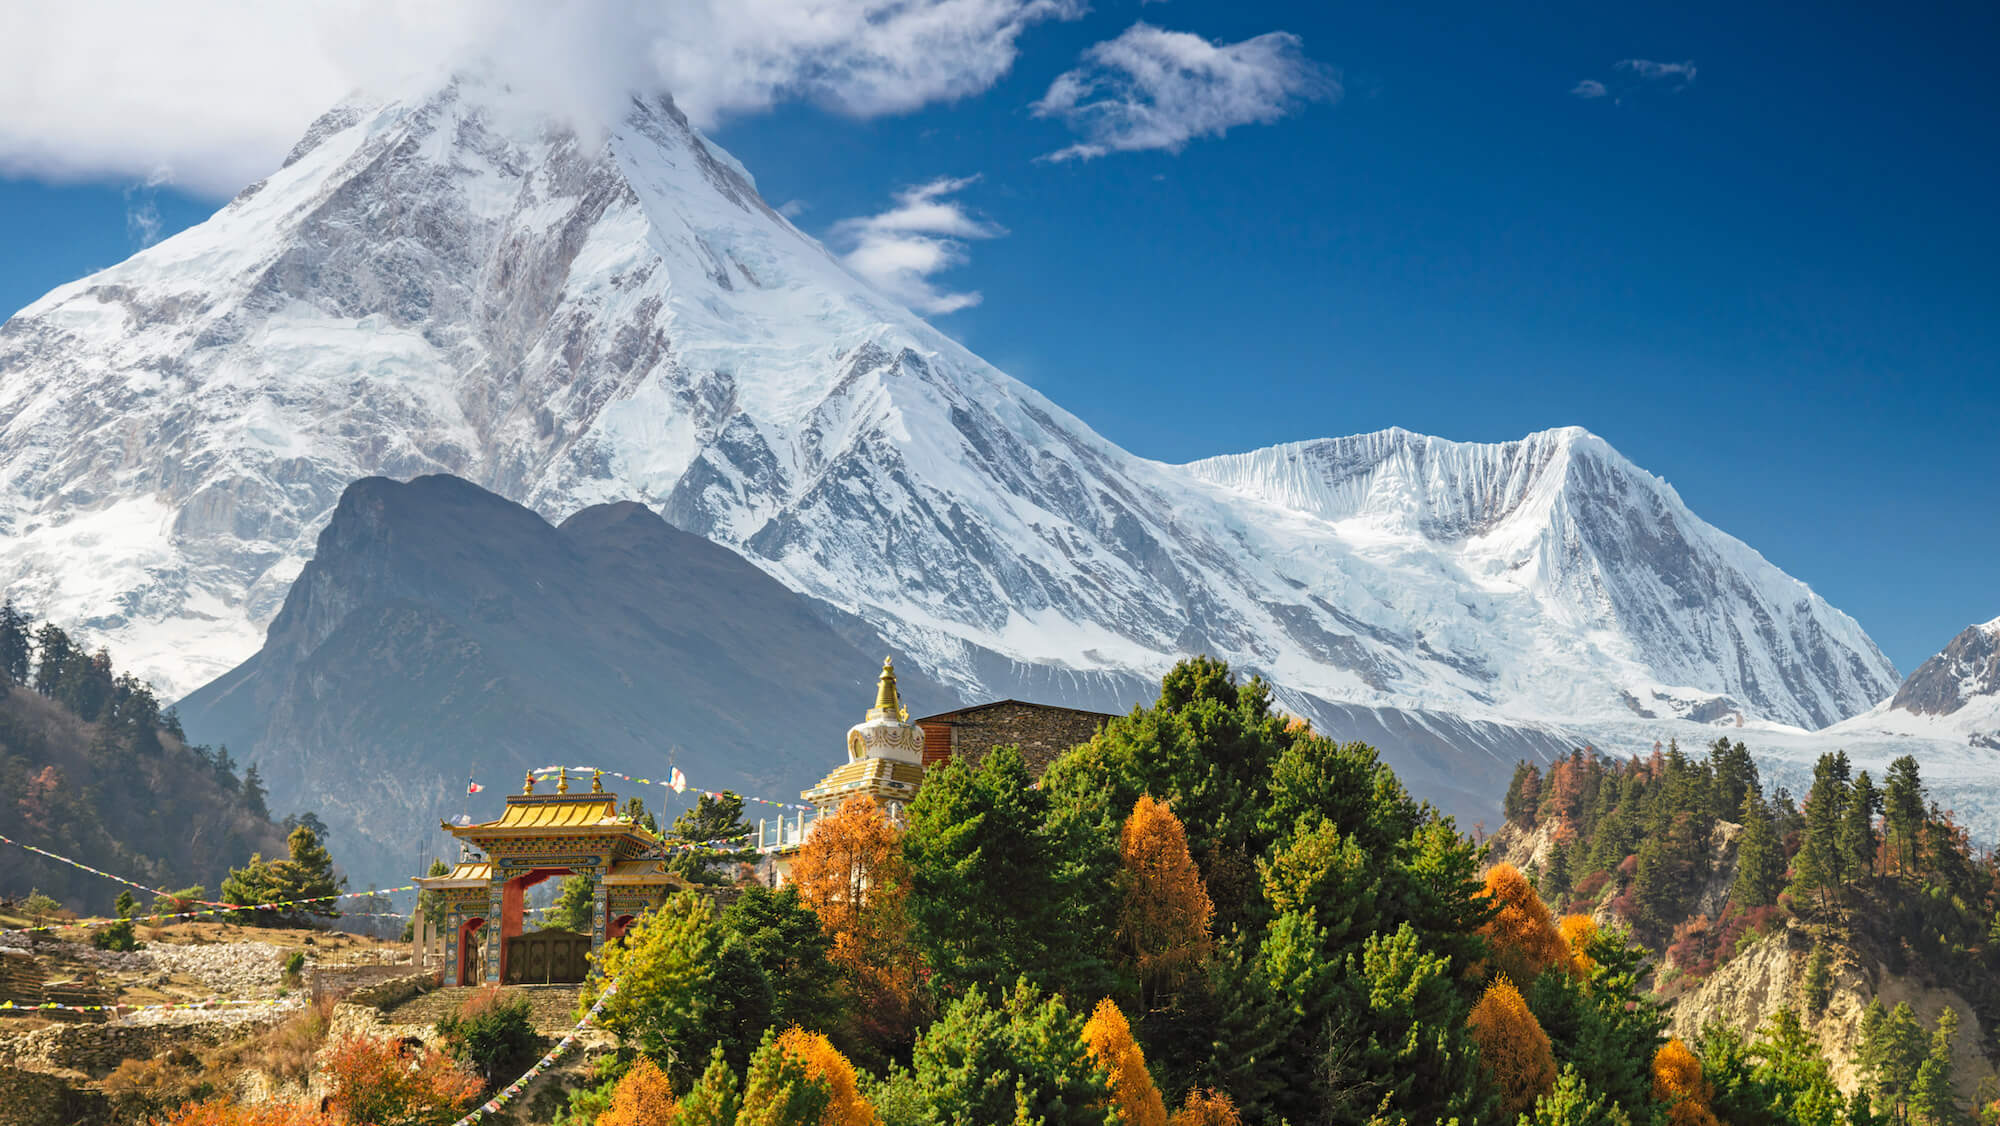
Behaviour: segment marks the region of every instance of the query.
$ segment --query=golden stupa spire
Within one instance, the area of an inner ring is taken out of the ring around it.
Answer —
[[[598,769],[593,769],[592,774],[592,781],[591,792],[595,794],[600,794],[604,792],[601,780],[603,775],[603,771]]]
[[[878,681],[878,697],[874,708],[870,709],[866,718],[871,719],[885,718],[895,720],[908,720],[907,712],[901,706],[891,657],[885,657],[882,671]]]
[[[525,774],[523,795],[531,795],[534,793],[534,776],[532,770]]]
[[[566,795],[568,791],[567,767],[563,767],[559,769],[557,793],[560,795]]]

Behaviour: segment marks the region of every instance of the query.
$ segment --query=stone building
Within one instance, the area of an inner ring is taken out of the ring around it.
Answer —
[[[927,716],[915,721],[924,733],[923,763],[926,768],[957,758],[976,765],[993,747],[1018,745],[1034,775],[1039,776],[1054,759],[1067,750],[1092,738],[1112,714],[1006,699]]]

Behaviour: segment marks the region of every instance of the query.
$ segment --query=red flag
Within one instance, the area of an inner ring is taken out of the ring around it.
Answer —
[[[469,781],[467,789],[467,794],[475,794],[480,792],[485,788],[474,781]]]

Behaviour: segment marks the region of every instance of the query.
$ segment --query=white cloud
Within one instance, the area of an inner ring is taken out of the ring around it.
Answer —
[[[1237,125],[1275,122],[1308,101],[1338,99],[1341,90],[1336,72],[1303,56],[1300,38],[1287,32],[1273,32],[1231,44],[1214,43],[1190,33],[1169,31],[1141,22],[1083,52],[1084,65],[1059,75],[1032,109],[1037,116],[1061,119],[1083,139],[1046,157],[1051,160],[1088,159],[1112,152],[1160,149],[1178,153],[1192,138],[1220,136]]]
[[[0,173],[58,180],[99,177],[137,179],[163,167],[192,190],[226,194],[269,172],[317,114],[357,89],[390,95],[477,59],[490,59],[521,89],[557,111],[589,116],[615,110],[634,89],[666,88],[699,125],[797,100],[862,117],[898,113],[983,92],[1012,67],[1021,33],[1038,22],[1080,17],[1086,0],[423,0],[321,0],[271,3],[260,0],[72,0],[66,3],[12,5],[0,54]]]
[[[1675,80],[1682,87],[1693,82],[1698,69],[1693,61],[1666,63],[1642,59],[1626,59],[1614,64],[1618,69],[1627,70],[1648,81]]]
[[[1605,97],[1608,91],[1604,84],[1598,80],[1587,79],[1579,81],[1570,91],[1572,95],[1586,100]]]
[[[800,199],[790,199],[777,207],[778,212],[788,219],[796,219],[810,209],[810,203]]]
[[[897,301],[928,315],[945,314],[980,303],[979,292],[951,292],[939,289],[930,278],[967,261],[966,240],[996,238],[1006,233],[1003,228],[974,216],[952,197],[977,180],[977,176],[962,178],[943,177],[898,192],[895,207],[878,215],[842,220],[831,231],[834,244],[846,247],[842,260],[848,268]]]

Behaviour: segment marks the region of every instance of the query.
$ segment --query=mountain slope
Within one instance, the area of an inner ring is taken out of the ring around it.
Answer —
[[[1852,621],[1684,508],[1668,489],[1577,429],[1489,447],[1442,443],[1393,432],[1176,467],[1136,458],[857,281],[760,199],[747,173],[662,100],[637,102],[595,142],[526,111],[495,81],[466,75],[426,99],[339,107],[316,124],[283,168],[204,224],[41,300],[0,328],[0,581],[43,611],[82,623],[156,678],[186,689],[249,657],[349,481],[449,471],[558,520],[594,503],[636,499],[685,529],[731,547],[859,638],[887,637],[966,696],[1061,690],[1073,703],[1126,699],[1179,655],[1206,651],[1268,676],[1304,701],[1531,727],[1568,719],[1729,714],[1812,727],[1861,711],[1890,692],[1896,673]]]
[[[2000,618],[1986,623],[1967,627],[1940,651],[1913,671],[1891,698],[1831,729],[1836,733],[1909,735],[2000,751]]]
[[[408,859],[410,834],[463,811],[467,775],[500,790],[517,787],[524,771],[553,762],[594,764],[665,778],[671,756],[696,786],[787,798],[840,760],[843,733],[866,709],[883,654],[858,649],[836,634],[798,597],[724,548],[672,528],[643,507],[628,503],[587,507],[556,528],[526,509],[456,478],[432,475],[403,484],[372,477],[349,487],[257,655],[181,703],[183,724],[258,761],[276,800],[318,811],[341,839],[371,851],[342,856],[351,869],[387,872]],[[958,702],[919,675],[904,674],[905,695],[943,709]],[[640,795],[657,807],[662,790]]]

